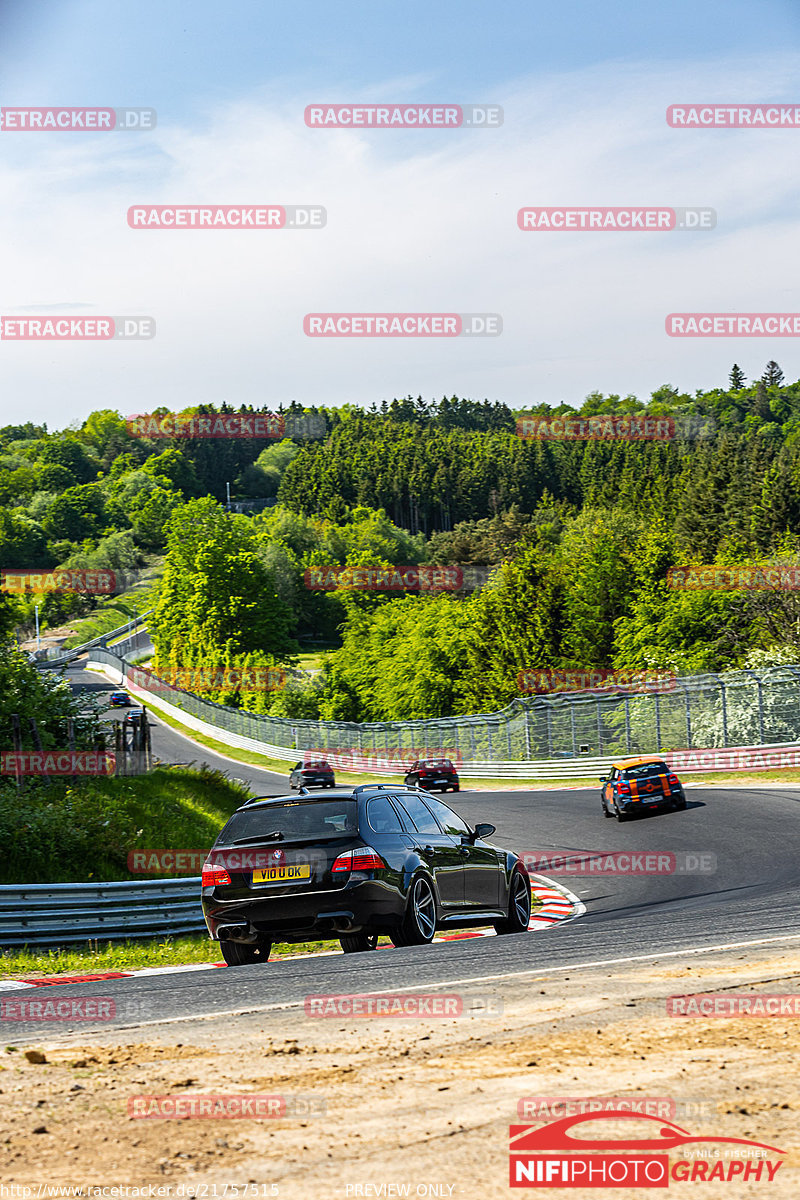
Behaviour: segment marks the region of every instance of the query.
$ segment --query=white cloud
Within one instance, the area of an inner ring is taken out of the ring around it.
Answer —
[[[721,385],[734,359],[755,376],[768,358],[778,358],[789,378],[800,374],[797,348],[784,340],[670,339],[663,330],[669,311],[781,311],[799,307],[787,275],[798,248],[795,161],[799,130],[672,130],[665,124],[666,105],[688,100],[755,101],[793,95],[797,56],[782,59],[652,67],[621,64],[515,84],[489,98],[506,109],[502,129],[429,133],[306,129],[301,117],[307,98],[258,97],[218,110],[206,128],[174,128],[164,119],[152,134],[16,135],[0,173],[0,210],[5,231],[14,230],[0,281],[2,314],[60,311],[151,315],[159,328],[153,342],[79,345],[0,342],[1,421],[28,415],[57,427],[98,407],[117,407],[124,413],[197,401],[368,403],[395,395],[455,393],[516,404],[580,400],[591,389],[645,394],[667,380],[685,389]],[[500,311],[506,329],[495,339],[309,339],[301,330],[306,311]],[[699,233],[520,233],[515,216],[522,205],[710,205],[718,212],[717,230]],[[329,216],[325,231],[129,230],[125,211],[133,203],[268,203],[322,203]]]

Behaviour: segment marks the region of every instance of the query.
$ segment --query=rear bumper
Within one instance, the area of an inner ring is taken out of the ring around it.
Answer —
[[[226,900],[218,895],[219,889],[207,888],[202,892],[202,907],[210,936],[217,941],[220,936],[242,941],[251,941],[254,935],[269,935],[273,940],[300,941],[336,936],[365,929],[375,932],[384,932],[397,925],[404,915],[405,905],[404,898],[398,890],[378,880],[360,880],[334,890],[297,892],[281,896],[255,893],[245,898]]]
[[[668,796],[660,795],[655,795],[651,798],[641,798],[633,800],[625,798],[618,798],[616,802],[622,812],[633,813],[650,810],[654,808],[669,808],[684,800],[684,794],[682,790],[679,792],[675,792]]]

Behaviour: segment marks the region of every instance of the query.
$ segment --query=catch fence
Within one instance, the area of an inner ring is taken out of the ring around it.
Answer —
[[[515,762],[658,753],[676,749],[717,748],[789,744],[800,740],[800,664],[678,678],[665,690],[623,694],[609,690],[595,694],[567,693],[516,698],[504,709],[494,713],[419,720],[360,723],[274,717],[224,706],[173,686],[158,683],[158,698],[228,734],[284,751],[279,757],[312,752],[390,759],[444,755],[470,762]],[[92,649],[91,660],[119,672],[121,680],[135,682],[135,664],[126,657],[137,649],[123,641],[112,648]]]

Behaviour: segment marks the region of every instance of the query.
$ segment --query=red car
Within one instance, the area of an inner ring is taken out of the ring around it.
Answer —
[[[448,759],[439,758],[414,761],[405,776],[404,783],[411,786],[417,786],[427,791],[438,789],[443,792],[449,790],[456,792],[460,791],[460,783],[458,775],[452,762]]]

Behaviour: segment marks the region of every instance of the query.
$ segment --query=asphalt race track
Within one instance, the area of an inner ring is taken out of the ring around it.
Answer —
[[[798,845],[800,841],[800,789],[689,788],[687,811],[646,816],[623,824],[602,817],[598,789],[487,792],[465,791],[449,798],[469,821],[490,820],[498,827],[493,839],[522,853],[552,854],[581,851],[669,852],[717,856],[714,873],[647,876],[601,875],[590,877],[542,871],[568,886],[586,905],[585,917],[541,933],[440,943],[434,946],[382,950],[371,954],[321,957],[219,970],[200,970],[58,987],[59,996],[96,994],[115,998],[118,1019],[101,1023],[104,1030],[198,1018],[204,1015],[301,1008],[305,994],[382,991],[455,984],[494,985],[503,978],[530,973],[562,973],[587,965],[676,953],[679,962],[686,951],[774,940],[776,945],[800,937]],[[275,795],[288,790],[284,777],[220,759],[153,719],[153,750],[164,761],[208,763],[247,781],[258,794]],[[112,685],[76,668],[67,673],[72,684],[110,691]],[[41,1024],[18,1025],[19,1042],[41,1037]],[[93,1027],[81,1023],[84,1036]]]

